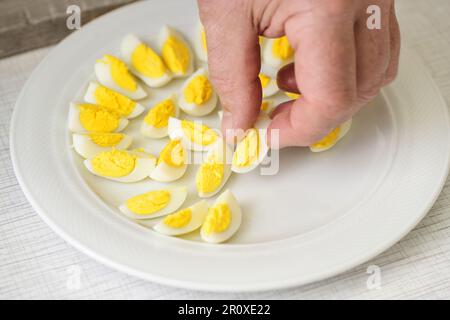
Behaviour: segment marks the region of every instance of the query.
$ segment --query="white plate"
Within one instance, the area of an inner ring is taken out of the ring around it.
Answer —
[[[398,80],[370,105],[355,117],[353,127],[348,136],[329,152],[314,154],[302,149],[284,150],[280,155],[280,172],[273,176],[262,176],[255,172],[242,176],[233,176],[228,184],[242,204],[243,224],[236,236],[228,243],[220,246],[182,239],[164,237],[127,220],[115,208],[126,194],[158,185],[149,181],[129,189],[119,184],[108,182],[108,193],[102,187],[106,182],[88,174],[79,166],[80,160],[71,150],[67,127],[68,105],[92,75],[95,59],[106,53],[117,53],[121,37],[131,31],[146,39],[156,36],[160,27],[167,22],[190,35],[192,40],[197,21],[195,1],[146,1],[125,7],[99,18],[63,41],[48,55],[31,76],[18,99],[11,125],[11,153],[17,177],[28,199],[45,221],[60,235],[82,251],[110,266],[141,278],[181,287],[221,291],[243,291],[281,288],[303,284],[334,275],[364,262],[385,250],[401,238],[423,218],[440,192],[448,172],[450,139],[447,108],[438,90],[416,57],[404,47]],[[192,168],[185,179],[192,186]],[[155,100],[159,96],[154,89],[149,92]],[[139,126],[139,120],[135,120],[134,127]],[[189,202],[196,198],[191,194]]]

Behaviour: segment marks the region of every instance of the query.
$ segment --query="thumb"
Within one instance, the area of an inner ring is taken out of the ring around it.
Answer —
[[[199,1],[200,17],[205,29],[208,55],[209,73],[212,82],[220,98],[224,113],[222,123],[222,129],[225,134],[228,129],[240,129],[245,130],[252,127],[259,113],[262,98],[260,81],[258,76],[260,68],[260,54],[257,28],[253,24],[250,14],[239,5],[239,1]]]

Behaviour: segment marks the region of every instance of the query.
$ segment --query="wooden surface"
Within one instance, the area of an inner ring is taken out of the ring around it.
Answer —
[[[59,41],[72,32],[66,25],[66,20],[68,16],[66,10],[69,5],[78,5],[81,11],[81,22],[85,23],[100,15],[105,13],[122,5],[135,1],[136,0],[0,0],[0,58],[37,48],[50,45]]]
[[[82,254],[58,237],[37,215],[27,202],[18,185],[11,166],[8,141],[9,123],[14,103],[21,88],[32,70],[50,49],[41,49],[24,54],[0,60],[0,298],[91,298],[182,299],[237,298],[296,299],[300,298],[357,299],[403,299],[410,298],[417,299],[450,298],[450,183],[447,182],[437,202],[424,220],[402,240],[384,253],[367,263],[343,274],[327,280],[294,289],[244,294],[216,294],[171,288],[148,282],[117,272],[106,267]],[[450,102],[450,0],[398,0],[397,6],[403,34],[410,46],[418,52],[448,103]],[[367,285],[368,278],[367,269],[369,265],[377,265],[381,271],[380,288],[369,289]],[[79,286],[72,284],[71,279],[75,272],[81,275]]]

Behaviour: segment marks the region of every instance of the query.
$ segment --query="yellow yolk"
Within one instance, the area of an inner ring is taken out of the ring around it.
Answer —
[[[162,162],[164,162],[168,165],[174,167],[179,167],[183,165],[184,165],[184,149],[182,145],[180,140],[171,140],[163,149],[160,154],[158,161],[158,165]]]
[[[149,47],[144,44],[139,44],[135,49],[132,54],[131,61],[133,67],[140,73],[148,77],[153,78],[160,78],[166,71],[166,67],[164,63],[160,57]]]
[[[269,107],[269,102],[267,101],[263,101],[261,105],[261,108],[259,108],[263,111],[267,111]]]
[[[89,131],[102,132],[111,132],[117,129],[119,125],[119,117],[115,114],[99,106],[94,105],[90,104],[82,104],[78,105],[79,111],[79,120],[85,130]]]
[[[253,128],[254,129],[250,129],[242,141],[237,145],[233,158],[233,165],[240,167],[247,167],[251,165],[257,161],[259,156],[259,135],[258,130]]]
[[[259,77],[261,84],[262,88],[268,87],[267,86],[270,82],[271,78],[262,73],[261,74],[260,72]]]
[[[293,99],[297,99],[301,97],[301,94],[293,93],[289,92],[285,92],[285,93],[289,98]]]
[[[288,37],[284,36],[279,38],[278,38],[273,41],[272,52],[275,57],[285,60],[293,56],[293,49],[289,43],[287,38]]]
[[[177,73],[185,74],[189,66],[191,57],[188,47],[181,41],[174,36],[169,36],[165,42],[162,49],[162,56],[165,62],[168,67],[172,72]]]
[[[172,99],[167,99],[162,101],[156,105],[151,109],[149,111],[144,120],[147,124],[152,126],[156,128],[163,128],[168,126],[168,121],[169,117],[173,117],[176,113],[176,109],[174,103]]]
[[[109,55],[105,55],[99,62],[107,64],[110,66],[111,77],[116,84],[122,88],[133,92],[137,90],[137,83],[135,79],[128,69],[125,63],[117,58],[113,56]]]
[[[204,163],[200,167],[196,177],[196,186],[198,191],[204,193],[209,193],[214,191],[220,186],[224,176],[224,164],[218,160],[216,154],[213,154],[213,156],[206,159]]]
[[[191,209],[187,208],[179,211],[175,213],[169,215],[164,218],[163,223],[170,227],[175,228],[181,228],[186,226],[190,222],[192,215]]]
[[[205,52],[207,52],[206,34],[203,28],[202,27],[201,36],[201,41],[202,47]]]
[[[94,93],[95,99],[98,104],[116,112],[120,115],[125,116],[130,114],[133,110],[136,104],[134,101],[116,92],[99,85],[96,89]]]
[[[136,164],[137,157],[125,151],[116,150],[112,149],[114,150],[99,153],[93,158],[91,162],[93,170],[98,174],[102,176],[113,177],[121,177],[126,176],[131,173],[134,169]]]
[[[258,39],[259,45],[262,45],[264,41],[264,37],[263,36],[259,36]]]
[[[209,208],[208,213],[203,224],[202,228],[206,235],[210,235],[212,233],[219,233],[225,231],[229,227],[231,220],[231,213],[229,208],[226,203],[221,203]]]
[[[117,145],[123,139],[124,135],[120,133],[106,133],[108,134],[102,133],[90,133],[89,136],[92,142],[93,142],[97,145],[104,147],[111,147]]]
[[[310,146],[313,148],[318,149],[327,148],[331,146],[336,142],[339,137],[340,131],[340,127],[338,127],[334,129],[327,135],[321,140]]]
[[[167,206],[171,199],[171,195],[169,191],[165,190],[158,190],[156,191],[152,191],[130,198],[126,203],[127,208],[134,213],[139,214],[151,214],[156,212],[162,209]]]
[[[212,86],[208,78],[204,75],[200,75],[193,78],[188,84],[183,91],[184,97],[187,103],[193,103],[197,105],[201,105],[210,99],[212,92]]]
[[[199,145],[206,146],[211,144],[215,142],[217,138],[217,133],[208,127],[207,126],[192,122],[193,121],[181,120],[181,124],[183,131],[190,141],[195,143]]]

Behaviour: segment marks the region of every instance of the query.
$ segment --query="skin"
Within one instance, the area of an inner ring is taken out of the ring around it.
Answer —
[[[261,67],[259,35],[271,38],[286,35],[295,52],[294,63],[284,67],[278,72],[277,81],[280,89],[291,92],[302,93],[302,98],[281,104],[271,116],[272,120],[268,130],[279,129],[279,141],[269,141],[270,147],[307,146],[319,140],[334,128],[351,117],[378,94],[381,88],[395,79],[397,73],[400,47],[400,34],[393,0],[205,0],[198,0],[201,20],[205,28],[208,50],[208,58],[210,77],[220,97],[224,110],[222,129],[228,133],[227,129],[247,129],[252,127],[259,113],[262,98],[261,85],[258,76]],[[368,29],[366,23],[369,15],[366,11],[369,5],[378,5],[381,10],[381,29]]]

